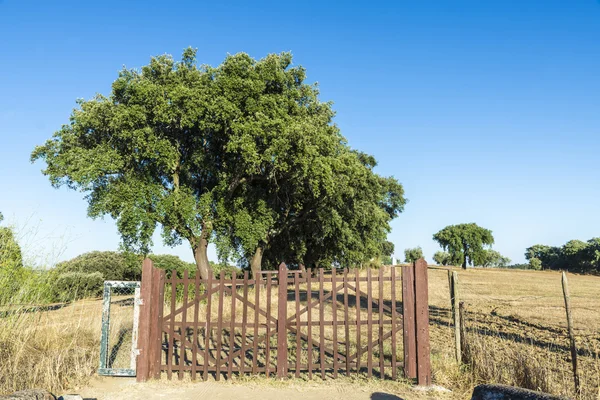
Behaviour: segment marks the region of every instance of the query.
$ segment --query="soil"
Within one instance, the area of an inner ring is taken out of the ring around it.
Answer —
[[[388,400],[450,398],[448,393],[416,390],[407,386],[375,382],[327,381],[323,383],[264,380],[241,382],[211,382],[169,381],[163,380],[144,383],[137,383],[134,378],[113,378],[103,377],[96,378],[86,387],[77,391],[84,399],[109,400],[139,400],[162,399],[179,399],[183,400],[210,399],[263,400],[326,400],[333,399],[356,400]]]

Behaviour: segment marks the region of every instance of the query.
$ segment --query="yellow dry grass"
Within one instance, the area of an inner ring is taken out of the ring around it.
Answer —
[[[434,383],[451,388],[455,398],[466,398],[475,385],[485,382],[507,383],[574,397],[564,306],[559,273],[492,269],[459,270],[460,298],[466,303],[469,351],[468,365],[460,365],[454,360],[453,329],[450,325],[450,307],[447,270],[429,269],[431,354]],[[101,314],[101,300],[86,300],[52,311],[24,312],[0,319],[0,394],[28,387],[42,387],[58,391],[83,385],[98,367]],[[569,275],[572,308],[578,347],[582,391],[579,397],[585,399],[599,399],[600,375],[600,277]],[[128,329],[129,317],[115,308],[115,324]],[[277,287],[274,286],[270,302],[273,315],[277,314]],[[327,343],[332,344],[334,330],[326,326],[323,337]],[[223,309],[225,315],[231,315],[231,297],[226,296]],[[350,350],[356,347],[356,328],[350,328]],[[332,319],[332,303],[328,302],[323,311],[325,319]],[[199,320],[206,320],[206,303],[202,302],[199,311]],[[387,282],[382,293],[383,300],[390,300],[390,286]],[[217,315],[217,297],[214,295],[211,314],[214,321]],[[398,333],[398,356],[402,358],[402,336]],[[259,295],[261,304],[268,304],[264,288]],[[242,308],[237,302],[236,319],[241,322]],[[289,301],[288,315],[296,313],[294,302]],[[313,322],[321,318],[317,307],[312,314]],[[363,326],[361,341],[364,346],[368,332]],[[318,298],[318,282],[312,287],[314,299]],[[344,331],[340,328],[337,340],[344,341]],[[248,323],[254,320],[254,313],[248,309]],[[343,304],[343,292],[338,292],[338,305]],[[342,308],[338,306],[338,319],[344,317]],[[374,288],[374,299],[379,299],[377,284]],[[165,315],[170,305],[170,298],[166,297]],[[248,297],[254,302],[255,292],[251,289]],[[383,353],[390,356],[391,350],[387,344]],[[331,284],[325,283],[324,292],[331,290]],[[186,316],[190,322],[194,317],[191,311]],[[306,293],[306,285],[302,284],[299,291]],[[366,320],[366,312],[361,310],[361,319]],[[259,322],[266,322],[264,316],[259,316]],[[396,295],[400,297],[400,281]],[[305,313],[300,320],[307,321]],[[320,335],[315,327],[313,334]],[[242,330],[236,327],[236,335]]]

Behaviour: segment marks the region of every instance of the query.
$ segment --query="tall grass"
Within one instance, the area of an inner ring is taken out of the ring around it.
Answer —
[[[11,293],[4,292],[0,306],[0,394],[30,388],[39,387],[52,391],[58,392],[81,385],[91,376],[97,367],[99,347],[99,314],[90,310],[89,305],[82,302],[65,305],[48,305],[47,287],[44,274],[26,269],[21,276],[0,275],[0,288],[14,287],[3,283],[20,279],[18,290]]]

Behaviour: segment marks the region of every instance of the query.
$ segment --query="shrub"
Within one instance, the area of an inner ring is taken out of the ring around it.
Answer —
[[[405,262],[410,263],[412,263],[421,258],[423,258],[423,252],[421,247],[420,246],[418,247],[405,249],[404,253],[405,255]]]
[[[55,271],[58,275],[69,272],[77,272],[89,274],[97,272],[101,274],[104,280],[129,280],[133,281],[141,279],[141,257],[127,253],[116,252],[112,251],[92,251],[94,252],[85,253],[65,262],[60,263],[56,266]]]
[[[84,273],[86,272],[67,272],[59,275],[54,282],[54,289],[57,299],[61,301],[65,301],[88,297],[96,297],[102,294],[104,278],[100,272]]]
[[[174,269],[179,277],[183,277],[184,271],[188,271],[189,276],[195,276],[195,271],[198,269],[194,263],[185,262],[178,257],[173,255],[158,255],[152,254],[148,256],[153,262],[154,267],[162,269],[166,271],[166,279],[170,278]]]

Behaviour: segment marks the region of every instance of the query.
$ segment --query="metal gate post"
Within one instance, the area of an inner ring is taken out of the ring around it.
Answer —
[[[279,265],[278,276],[278,308],[277,331],[277,377],[282,378],[286,377],[287,373],[288,352],[287,343],[287,330],[286,326],[287,312],[287,268],[284,262]]]

